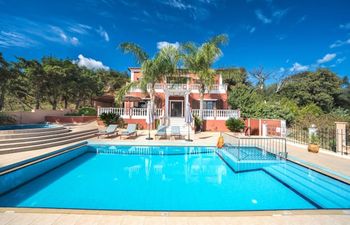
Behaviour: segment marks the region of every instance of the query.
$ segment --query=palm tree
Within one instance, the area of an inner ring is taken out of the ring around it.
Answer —
[[[181,47],[182,49],[182,56],[184,63],[185,68],[189,70],[189,72],[196,74],[198,78],[200,97],[200,119],[203,120],[203,115],[204,95],[207,89],[210,89],[214,83],[215,79],[215,71],[212,67],[214,63],[222,54],[220,46],[228,42],[228,37],[224,34],[216,36],[199,46],[191,42],[183,44]]]
[[[133,87],[138,86],[145,90],[149,93],[151,102],[151,107],[154,111],[155,93],[155,84],[160,82],[165,81],[167,76],[172,76],[176,73],[177,69],[177,65],[180,58],[178,50],[174,47],[170,45],[163,48],[152,58],[150,58],[145,51],[143,51],[141,47],[133,43],[128,42],[120,44],[120,47],[124,53],[131,53],[135,56],[137,63],[141,65],[141,71],[143,75],[142,79],[138,81],[132,81],[128,83],[116,93],[116,99],[119,103],[127,92]]]

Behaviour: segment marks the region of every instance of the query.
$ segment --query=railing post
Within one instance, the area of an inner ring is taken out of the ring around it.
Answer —
[[[336,152],[344,153],[344,148],[346,148],[346,138],[345,138],[347,134],[346,135],[346,130],[347,122],[335,122],[336,126]]]
[[[97,114],[99,117],[101,113],[100,112],[101,107],[99,106],[97,106]]]

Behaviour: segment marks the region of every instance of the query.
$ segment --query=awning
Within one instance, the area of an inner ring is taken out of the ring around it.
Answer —
[[[124,96],[123,99],[123,101],[128,102],[139,102],[143,100],[139,97],[131,96],[126,95],[128,96]]]
[[[102,95],[104,96],[100,96],[92,98],[94,101],[108,103],[113,103],[114,101],[114,96],[112,95]]]

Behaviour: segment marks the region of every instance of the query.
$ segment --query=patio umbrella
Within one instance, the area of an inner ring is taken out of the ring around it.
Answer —
[[[148,128],[149,134],[147,138],[146,139],[146,140],[150,140],[154,139],[150,137],[150,132],[151,126],[154,120],[151,103],[152,102],[148,101],[147,106],[147,112],[146,123],[148,124]]]
[[[187,123],[188,127],[188,139],[187,137],[186,141],[193,141],[190,138],[190,130],[191,124],[193,121],[193,117],[191,111],[190,104],[188,103],[186,104],[185,115],[185,122]]]

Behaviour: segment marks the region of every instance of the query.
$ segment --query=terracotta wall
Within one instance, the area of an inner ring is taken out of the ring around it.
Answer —
[[[45,122],[45,117],[48,116],[62,116],[67,113],[71,112],[71,110],[33,110],[35,111],[17,112],[6,112],[6,114],[7,114],[14,117],[16,120],[18,124],[25,124],[38,123]]]
[[[203,126],[203,127],[205,131],[216,131],[225,132],[229,131],[226,126],[226,120],[205,120]]]
[[[262,135],[262,128],[263,124],[266,124],[268,129],[268,135],[271,136],[280,136],[281,134],[281,129],[280,131],[282,120],[276,119],[263,119],[249,118],[245,120],[245,125],[246,127],[250,127],[250,132],[248,129],[247,135]]]
[[[138,128],[139,130],[143,130],[148,129],[148,126],[145,119],[123,119],[126,123],[131,124],[138,124]]]
[[[94,121],[98,118],[95,116],[46,116],[45,119],[46,122],[57,123],[85,123]]]

